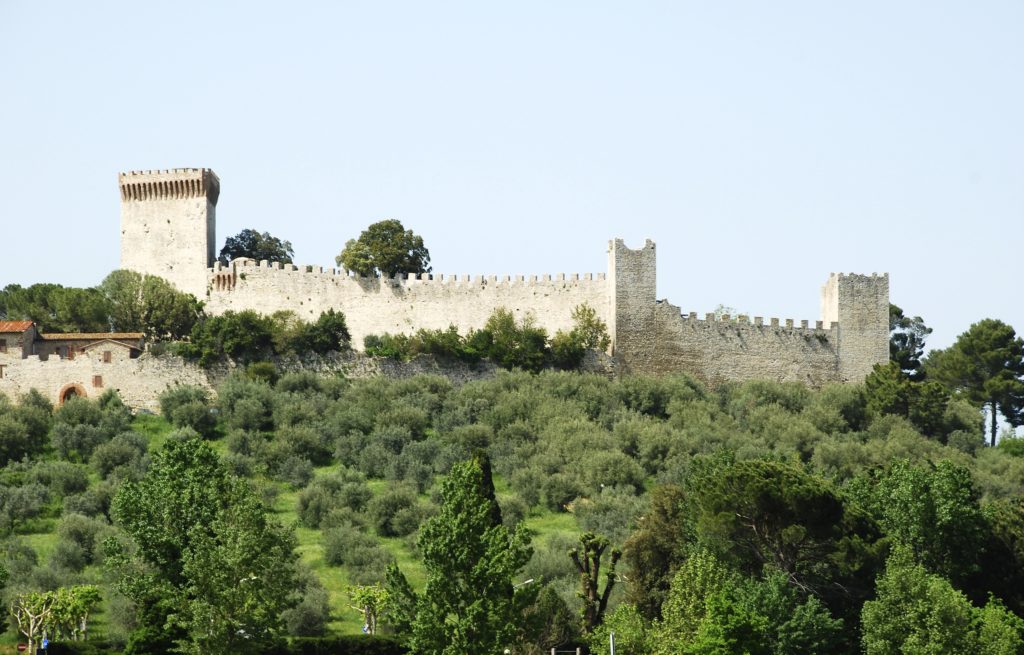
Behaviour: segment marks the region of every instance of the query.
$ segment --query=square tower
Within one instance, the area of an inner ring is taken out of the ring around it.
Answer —
[[[867,275],[832,273],[821,291],[821,319],[826,327],[834,322],[838,324],[838,368],[841,381],[859,383],[872,371],[875,364],[884,363],[889,360],[889,278],[887,273]]]
[[[207,295],[208,269],[212,267],[215,257],[215,211],[220,189],[219,178],[209,169],[188,168],[160,171],[137,171],[119,174],[121,198],[121,253],[120,268],[165,278],[180,290],[191,293],[201,300]]]

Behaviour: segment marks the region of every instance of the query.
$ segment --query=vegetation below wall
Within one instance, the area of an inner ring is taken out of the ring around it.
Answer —
[[[90,640],[135,652],[158,652],[176,639],[193,644],[192,615],[209,592],[187,583],[198,558],[147,597],[132,593],[130,573],[143,561],[150,522],[132,519],[128,507],[146,507],[140,489],[196,478],[201,486],[155,497],[187,497],[225,484],[253,514],[223,514],[212,495],[209,507],[228,534],[264,534],[268,544],[295,544],[297,569],[273,577],[288,581],[287,606],[264,617],[267,636],[358,635],[367,619],[362,594],[375,588],[393,594],[376,615],[378,631],[431,653],[400,607],[390,563],[417,594],[436,572],[424,540],[426,522],[447,516],[440,481],[458,463],[488,453],[502,523],[530,529],[532,554],[510,582],[529,582],[511,621],[517,631],[504,637],[514,652],[538,652],[581,640],[604,653],[608,630],[615,630],[621,652],[883,653],[912,642],[928,643],[929,652],[1019,652],[1024,608],[1024,450],[1014,438],[985,448],[979,410],[949,392],[910,411],[898,401],[906,387],[884,383],[894,372],[880,368],[866,386],[832,386],[813,392],[800,385],[753,382],[710,390],[686,377],[618,379],[559,372],[509,373],[456,388],[443,378],[349,380],[289,372],[275,381],[237,374],[220,385],[216,402],[198,389],[181,387],[162,396],[162,417],[131,415],[111,392],[96,401],[74,399],[54,411],[38,394],[0,407],[0,512],[8,606],[26,593],[94,584],[102,599],[89,624]],[[610,544],[598,557],[607,572],[615,549],[624,551],[602,611],[603,575],[586,603],[579,595],[581,575],[568,552],[575,546],[581,560],[603,536]],[[191,543],[184,550],[220,564],[214,570],[233,570],[229,553]],[[178,630],[169,632],[161,594],[176,600]],[[285,547],[277,561],[244,560],[239,566],[290,566]],[[335,652],[321,642],[295,642],[296,652]],[[246,568],[237,578],[257,586],[262,571]],[[199,435],[218,457],[205,460]],[[597,542],[579,541],[585,531],[597,535]]]

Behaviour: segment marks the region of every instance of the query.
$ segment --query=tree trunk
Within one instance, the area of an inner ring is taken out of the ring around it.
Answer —
[[[997,419],[998,406],[995,400],[990,401],[991,415],[990,442],[991,447],[996,447],[997,430],[998,426]]]

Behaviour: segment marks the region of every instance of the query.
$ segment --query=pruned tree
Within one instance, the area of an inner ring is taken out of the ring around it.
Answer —
[[[620,549],[612,549],[605,577],[605,585],[603,591],[599,591],[602,558],[610,544],[607,538],[588,532],[580,535],[580,546],[568,551],[570,556],[578,571],[581,589],[578,594],[583,602],[582,617],[583,621],[582,628],[585,633],[589,633],[602,622],[610,594],[617,580],[615,568],[622,554]]]
[[[365,634],[376,635],[378,622],[381,617],[388,609],[390,598],[387,589],[377,583],[373,585],[359,585],[349,586],[348,592],[353,604],[349,606],[362,614]]]
[[[52,615],[56,597],[55,592],[31,592],[16,595],[11,604],[10,611],[16,622],[19,631],[27,640],[27,652],[35,654],[37,641],[43,636]]]

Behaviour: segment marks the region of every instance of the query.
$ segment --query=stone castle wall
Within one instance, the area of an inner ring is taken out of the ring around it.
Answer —
[[[445,329],[454,324],[463,334],[472,328],[481,328],[495,309],[506,308],[518,318],[530,315],[552,335],[559,329],[572,329],[571,313],[575,307],[587,303],[603,321],[610,322],[607,280],[605,274],[518,276],[421,275],[399,279],[356,277],[339,270],[238,260],[226,267],[216,265],[210,272],[206,310],[214,314],[250,309],[267,315],[279,310],[290,310],[306,321],[315,320],[323,312],[331,308],[344,312],[354,347],[361,349],[364,335],[387,333],[411,333],[421,328]]]
[[[121,267],[163,277],[205,302],[210,314],[250,309],[266,314],[289,309],[305,320],[313,320],[331,308],[344,313],[357,349],[367,334],[411,333],[421,328],[443,329],[453,325],[463,332],[482,327],[495,308],[506,308],[519,317],[530,315],[551,334],[572,327],[571,311],[586,303],[607,323],[612,339],[613,368],[618,372],[658,374],[685,371],[710,383],[758,378],[802,381],[815,386],[834,381],[860,381],[874,364],[888,360],[888,276],[832,275],[822,289],[822,319],[814,323],[757,319],[701,320],[656,297],[656,245],[648,240],[641,249],[629,249],[620,239],[609,243],[607,273],[579,275],[505,276],[426,275],[400,279],[356,277],[333,269],[238,260],[226,267],[215,263],[215,209],[220,191],[219,178],[207,168],[125,173],[119,177],[121,196]],[[160,390],[180,380],[206,376],[193,367],[176,368],[162,359],[157,363],[144,357],[107,366],[103,371],[92,372],[88,361],[41,362],[35,357],[10,365],[0,387],[22,393],[32,386],[46,387],[48,395],[73,382],[89,390],[93,375],[104,375],[104,385],[120,388],[135,406],[152,406]]]
[[[204,370],[177,357],[143,355],[139,357],[106,364],[94,357],[59,358],[51,356],[48,360],[41,360],[37,354],[6,366],[0,382],[0,392],[11,398],[17,398],[34,388],[55,404],[60,404],[64,391],[74,387],[77,394],[94,399],[108,389],[116,389],[127,406],[159,411],[158,396],[167,388],[180,384],[196,385],[213,390]]]

